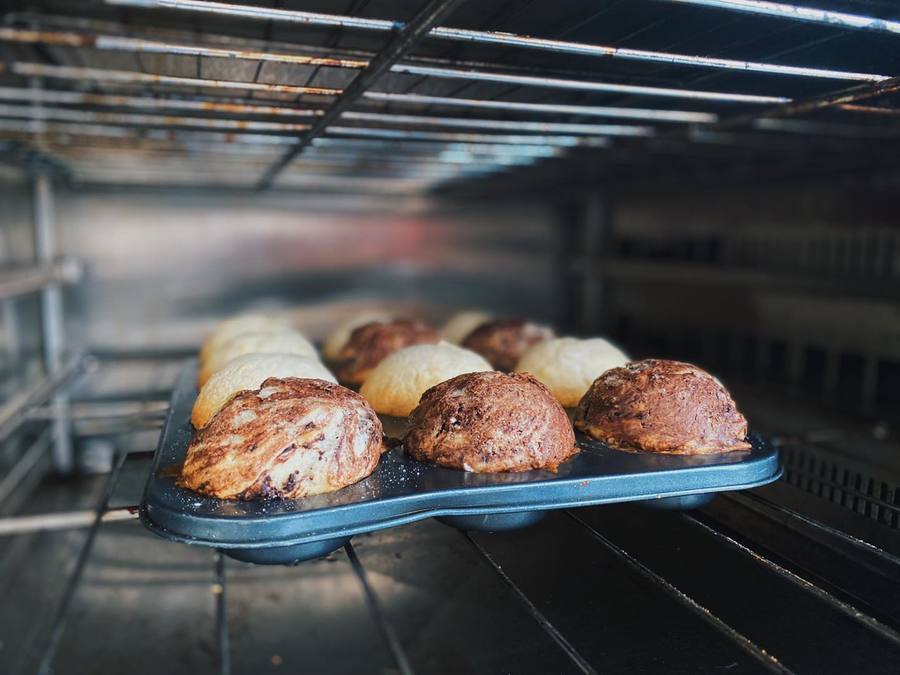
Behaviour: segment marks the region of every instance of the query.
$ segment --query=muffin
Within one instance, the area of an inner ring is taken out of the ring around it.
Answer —
[[[207,425],[216,413],[239,391],[258,389],[264,380],[271,377],[284,378],[288,377],[311,378],[336,382],[332,374],[317,359],[293,354],[247,354],[231,360],[220,370],[211,376],[201,389],[193,407],[191,421],[195,428],[199,429]]]
[[[476,328],[482,324],[487,322],[492,318],[487,313],[479,311],[464,311],[455,314],[447,321],[441,329],[443,339],[453,344],[461,344],[466,337]]]
[[[518,372],[528,372],[544,384],[564,407],[575,407],[597,377],[609,369],[625,365],[630,360],[623,352],[603,338],[578,339],[571,337],[564,337],[539,342],[526,350],[515,369]]]
[[[381,424],[376,415],[360,395],[336,384],[319,379],[267,378],[258,389],[242,391],[228,401],[207,426],[196,433],[188,449],[179,482],[180,486],[217,498],[245,500],[280,498],[295,499],[337,490],[365,478],[374,471],[383,449]]]
[[[369,323],[390,321],[390,317],[386,313],[371,311],[357,314],[347,319],[337,326],[326,338],[323,344],[322,353],[324,358],[330,361],[336,360],[341,350],[347,342],[353,330],[361,326]]]
[[[223,367],[234,358],[247,354],[258,353],[269,353],[296,354],[313,358],[319,358],[315,348],[305,337],[295,331],[282,329],[278,331],[251,332],[240,334],[217,347],[201,364],[198,379],[198,385],[202,387],[209,377]]]
[[[553,338],[555,335],[552,329],[529,322],[511,319],[501,319],[483,323],[471,332],[462,342],[462,346],[481,355],[496,369],[503,371],[513,371],[524,352],[533,345],[539,342]]]
[[[340,351],[335,361],[336,372],[340,381],[353,385],[362,384],[376,367],[384,358],[402,348],[418,344],[433,344],[439,342],[440,338],[437,331],[422,322],[398,319],[388,322],[375,322],[363,325],[353,330],[347,342]]]
[[[435,344],[424,344],[403,348],[384,358],[372,372],[361,387],[360,393],[378,413],[395,416],[407,416],[417,405],[422,394],[431,387],[460,374],[492,370],[491,366],[480,355],[445,342]]]
[[[404,440],[405,451],[416,460],[430,462],[445,467],[480,473],[515,472],[539,469],[556,472],[559,465],[578,452],[572,428],[566,413],[544,385],[530,375],[493,372],[480,372],[460,375],[428,389],[409,417],[410,429]]]
[[[609,370],[596,379],[582,399],[576,413],[575,426],[592,437],[620,450],[689,455],[716,453],[751,449],[747,439],[747,422],[722,384],[710,374],[690,364],[669,360],[647,359]]]
[[[211,332],[201,346],[200,355],[200,361],[203,362],[208,359],[211,354],[223,344],[243,333],[288,330],[292,328],[286,318],[271,314],[242,314],[221,321]]]

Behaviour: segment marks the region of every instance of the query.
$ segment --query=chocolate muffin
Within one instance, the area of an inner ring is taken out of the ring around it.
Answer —
[[[750,449],[747,438],[747,422],[722,384],[710,374],[690,364],[670,360],[647,359],[609,370],[596,379],[580,401],[574,423],[578,429],[616,449],[685,455],[708,454]]]
[[[541,469],[556,472],[559,465],[578,452],[572,428],[565,412],[546,387],[530,375],[493,372],[479,372],[459,375],[428,389],[409,417],[410,429],[404,440],[405,451],[416,460],[430,462],[445,467],[480,473],[513,472]]]
[[[440,342],[440,335],[436,330],[419,321],[399,319],[387,322],[372,322],[354,329],[346,343],[341,349],[335,362],[335,373],[341,382],[354,385],[362,384],[378,364],[387,356],[402,348],[418,344],[431,344]]]
[[[462,346],[481,355],[497,370],[512,371],[525,351],[534,344],[556,337],[552,329],[522,320],[510,319],[498,319],[481,324],[463,340]]]
[[[218,498],[246,500],[278,498],[294,499],[333,491],[359,481],[373,472],[383,450],[381,421],[363,398],[350,390],[322,379],[267,378],[259,389],[242,391],[232,398],[217,412],[208,425],[197,431],[188,449],[179,482],[180,486]]]

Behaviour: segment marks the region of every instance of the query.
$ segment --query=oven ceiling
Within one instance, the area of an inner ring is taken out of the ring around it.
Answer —
[[[216,3],[199,0],[116,0],[74,3],[50,0],[13,4],[0,25],[0,150],[8,161],[44,163],[76,185],[151,186],[403,194],[515,184],[550,188],[584,182],[683,179],[689,175],[781,175],[875,167],[895,169],[900,145],[900,9],[891,1],[815,0],[816,9],[750,0],[608,0],[604,2],[398,1]]]

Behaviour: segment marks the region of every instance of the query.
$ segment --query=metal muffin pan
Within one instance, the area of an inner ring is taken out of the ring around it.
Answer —
[[[514,529],[537,522],[548,510],[629,501],[643,501],[662,508],[693,508],[709,500],[714,492],[747,489],[772,482],[781,475],[777,451],[756,435],[751,437],[752,451],[708,456],[683,456],[623,453],[581,436],[577,440],[583,451],[561,466],[557,474],[540,471],[499,474],[476,474],[437,467],[408,458],[399,445],[384,454],[374,473],[363,481],[332,493],[296,500],[257,502],[239,502],[215,499],[176,486],[174,476],[184,459],[191,435],[190,413],[196,394],[196,361],[188,363],[178,380],[141,505],[140,518],[150,530],[167,539],[218,548],[234,558],[251,562],[285,564],[321,556],[340,547],[355,535],[434,517],[454,527],[492,531]]]

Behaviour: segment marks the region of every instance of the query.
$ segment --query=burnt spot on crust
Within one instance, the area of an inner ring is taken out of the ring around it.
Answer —
[[[529,322],[513,319],[499,319],[483,323],[471,332],[462,342],[462,346],[481,355],[496,369],[503,371],[512,371],[525,351],[534,344],[556,337],[552,329]]]
[[[546,387],[528,374],[507,374],[495,372],[461,374],[427,390],[409,417],[410,430],[404,440],[405,450],[416,460],[433,462],[442,466],[476,472],[509,472],[539,469],[552,471],[577,452],[573,431],[565,412]]]
[[[596,379],[579,403],[575,418],[575,427],[617,449],[628,451],[646,451],[673,454],[707,454],[750,449],[747,438],[747,422],[722,384],[710,374],[690,364],[670,360],[648,359],[609,370]]]

